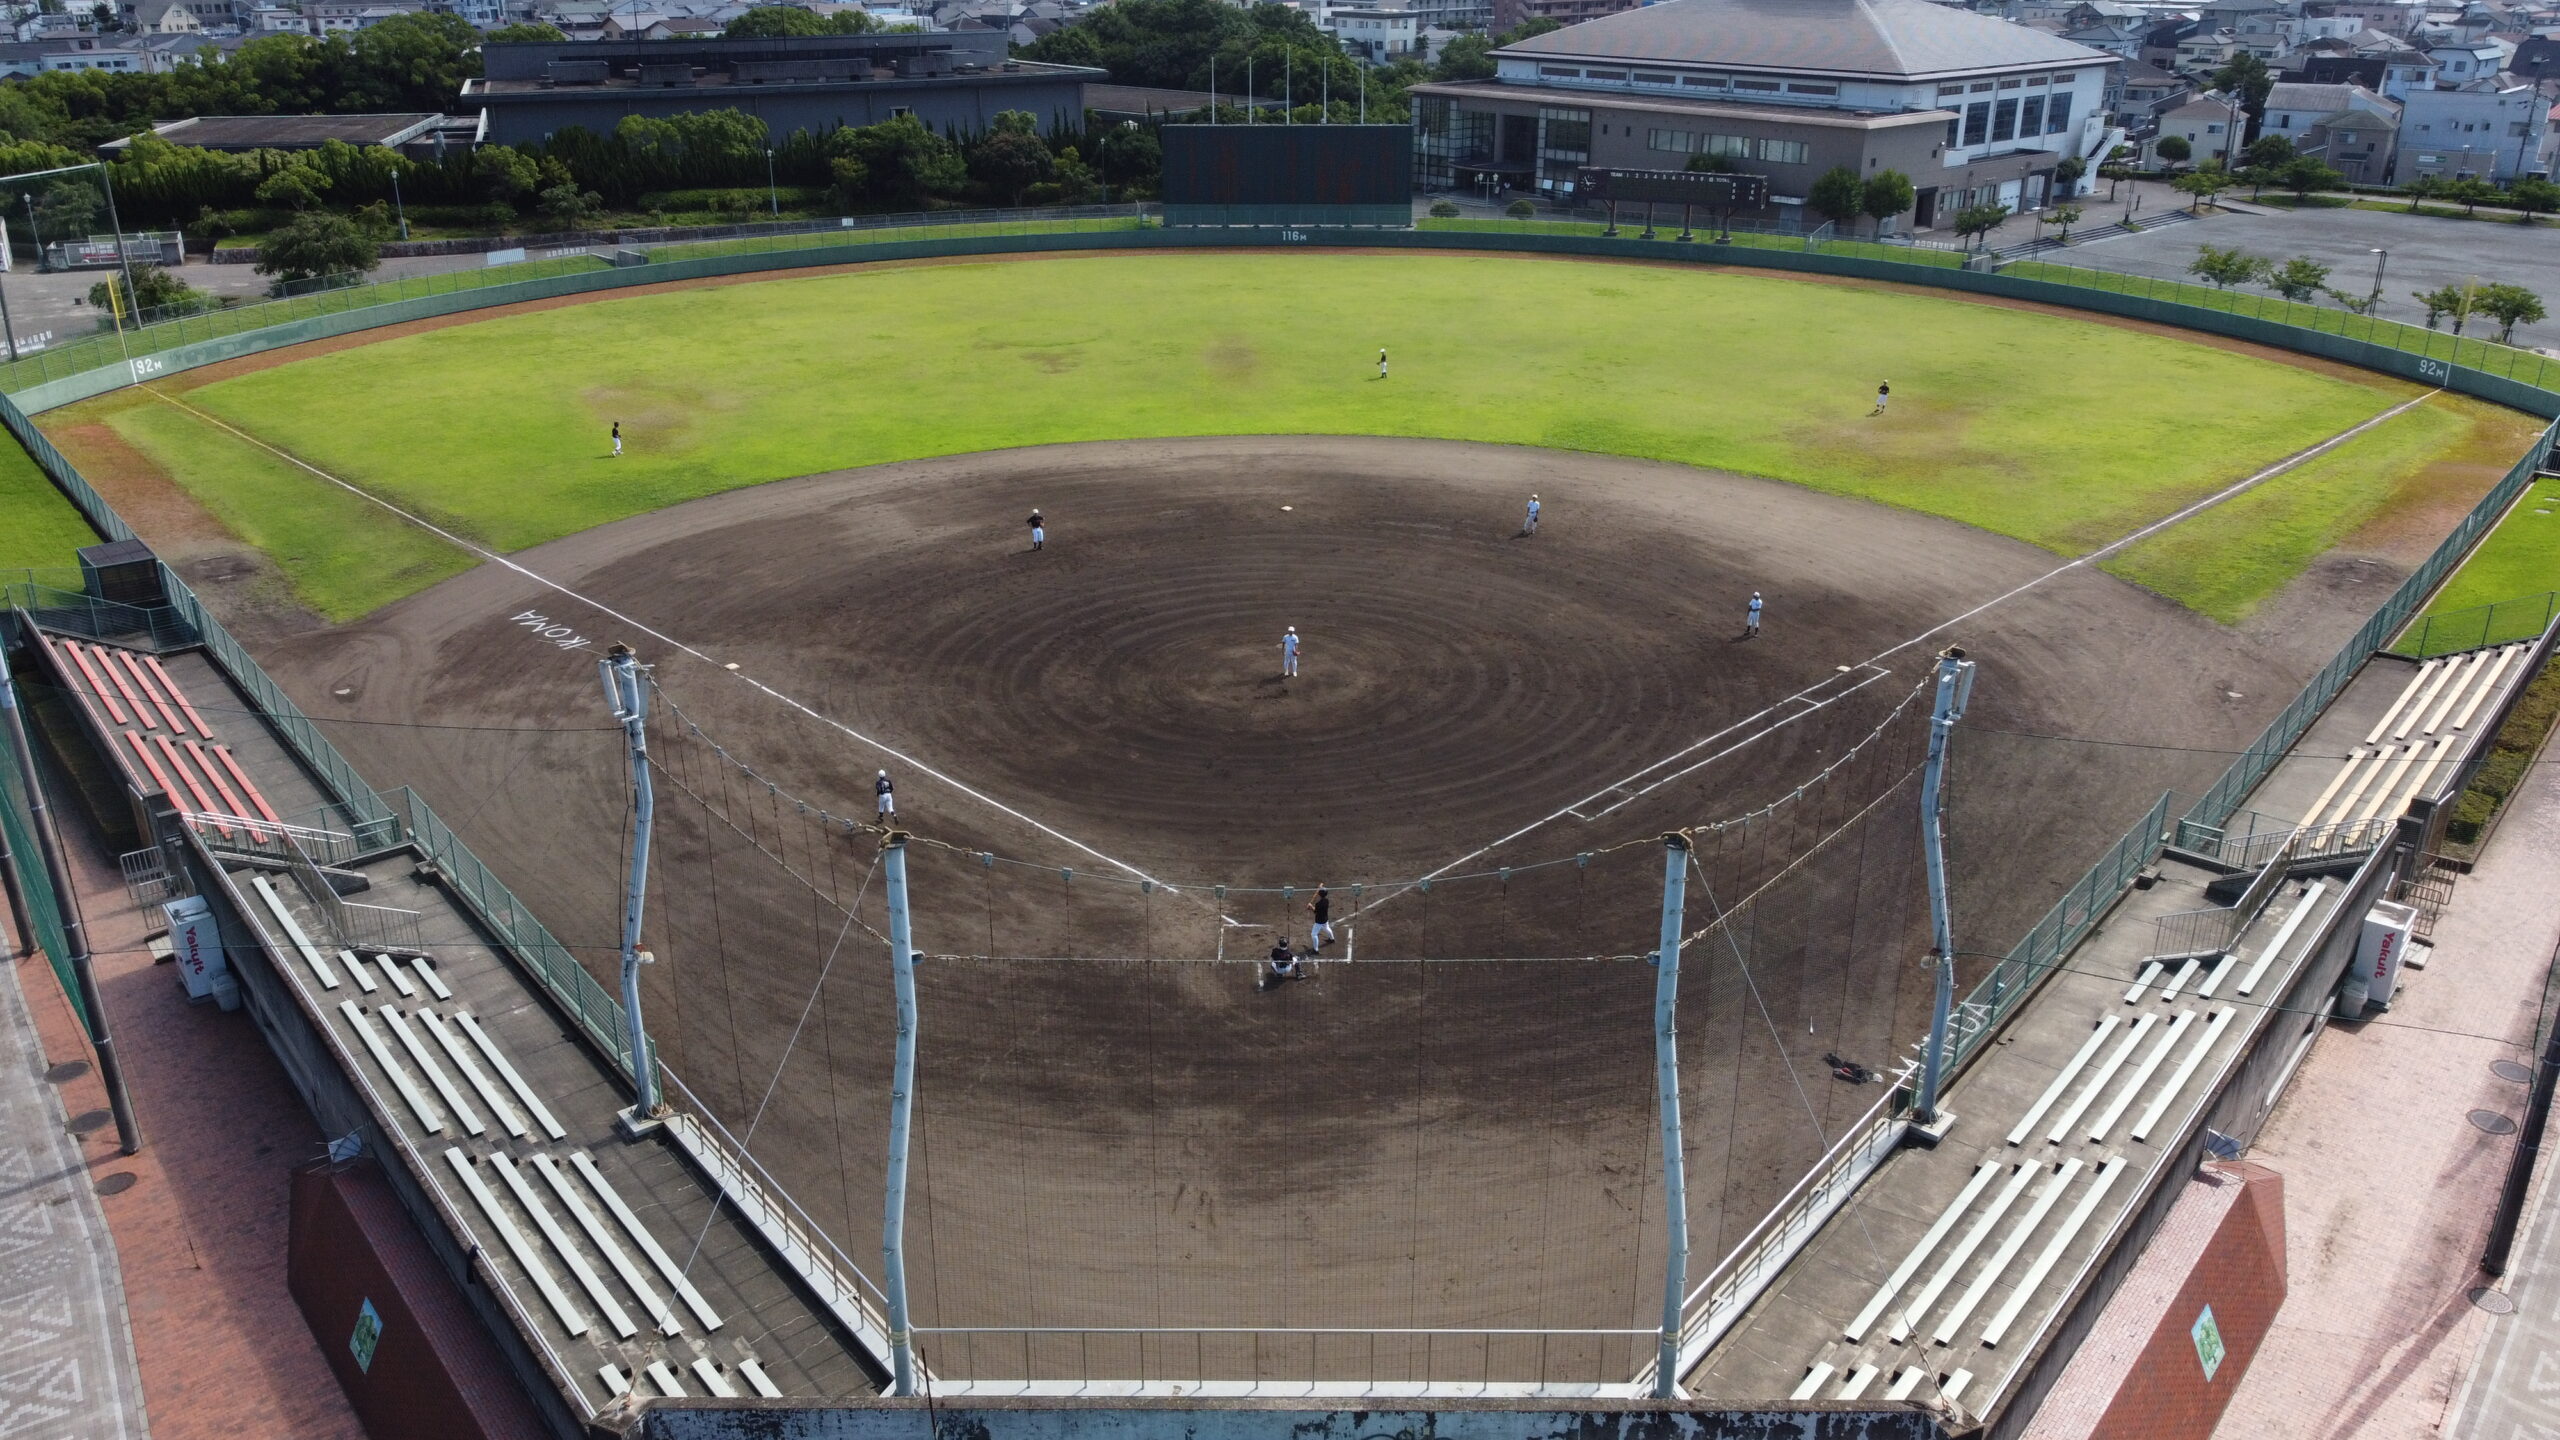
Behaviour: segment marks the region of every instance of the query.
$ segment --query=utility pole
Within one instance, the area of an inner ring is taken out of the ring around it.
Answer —
[[[883,851],[897,1029],[894,1054],[883,1240],[884,1282],[893,1373],[892,1395],[907,1396],[916,1392],[903,1247],[903,1230],[917,1040],[917,1011],[906,856],[906,833],[893,831],[884,838]]]
[[[1676,1015],[1679,955],[1682,942],[1685,880],[1691,853],[1689,838],[1677,832],[1664,835],[1666,869],[1656,963],[1655,1040],[1666,1216],[1666,1253],[1663,1312],[1658,1347],[1654,1391],[1655,1398],[1676,1399],[1689,1248],[1678,1070]]]
[[[610,709],[623,728],[629,750],[634,802],[633,836],[626,879],[620,962],[620,978],[636,1103],[627,1117],[634,1131],[648,1126],[661,1109],[652,1054],[643,1019],[639,978],[640,966],[654,958],[640,947],[654,809],[653,785],[646,748],[646,699],[637,658],[628,646],[616,643],[598,663]]]
[[[18,702],[15,686],[0,658],[0,720],[4,720],[8,742],[28,797],[31,823],[46,877],[59,906],[67,956],[60,957],[73,974],[75,993],[85,1015],[101,1078],[106,1087],[122,1154],[131,1155],[141,1148],[140,1136],[96,983],[79,898],[73,887]]]
[[[1931,1023],[1915,1117],[1921,1127],[1936,1126],[1940,1118],[1937,1107],[1943,1077],[1955,982],[1955,953],[1945,871],[1944,844],[1944,772],[1949,734],[1969,701],[1975,667],[1958,647],[1950,647],[1938,658],[1937,687],[1921,793],[1923,847],[1932,923],[1932,956],[1936,977]]]

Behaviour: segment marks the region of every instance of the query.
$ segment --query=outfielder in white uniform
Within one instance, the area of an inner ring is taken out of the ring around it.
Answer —
[[[1745,635],[1749,638],[1756,638],[1760,633],[1763,608],[1763,599],[1760,592],[1754,591],[1747,606]]]
[[[1283,653],[1283,677],[1296,677],[1299,673],[1299,663],[1300,641],[1293,625],[1287,629],[1280,646]]]
[[[1523,534],[1535,534],[1538,530],[1541,511],[1541,503],[1539,498],[1534,492],[1527,503]]]

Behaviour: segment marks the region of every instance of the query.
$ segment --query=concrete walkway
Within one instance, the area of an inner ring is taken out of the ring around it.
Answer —
[[[2290,1294],[2216,1432],[2233,1440],[2280,1435],[2310,1440],[2560,1433],[2450,1425],[2458,1396],[2492,1319],[2469,1295],[2491,1281],[2476,1268],[2515,1139],[2482,1130],[2473,1119],[2520,1118],[2528,1086],[2492,1071],[2498,1061],[2529,1063],[2545,976],[2560,934],[2560,889],[2549,882],[2560,861],[2560,765],[2538,765],[2475,872],[2461,880],[2437,926],[2429,967],[2409,975],[2392,1011],[2371,1021],[2325,1028],[2248,1156],[2284,1175]],[[2560,1347],[2560,1322],[2549,1317],[2560,1278],[2540,1297],[2542,1343]],[[2560,1272],[2559,1253],[2541,1271]]]
[[[135,1440],[148,1434],[116,1250],[79,1145],[74,1141],[22,991],[21,980],[51,987],[41,956],[0,964],[0,1435],[20,1440]]]

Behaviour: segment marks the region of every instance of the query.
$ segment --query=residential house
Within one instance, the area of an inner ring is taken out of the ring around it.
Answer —
[[[2111,111],[2112,122],[2137,137],[2149,135],[2156,127],[2160,114],[2194,89],[2185,78],[2138,61],[2123,68],[2116,79],[2117,97]]]
[[[394,14],[419,12],[427,9],[426,0],[304,0],[303,12],[311,34],[349,33],[368,27]]]
[[[2185,164],[2192,167],[2211,159],[2234,163],[2247,116],[2239,109],[2237,97],[2209,90],[2189,98],[2160,114],[2157,130],[2142,149],[2145,165],[2158,166],[2166,163],[2158,152],[2159,142],[2174,135],[2186,141],[2190,152]]]
[[[2337,170],[2350,184],[2376,185],[2390,182],[2397,157],[2398,116],[2383,116],[2362,109],[2348,109],[2319,119],[2295,140],[2300,152],[2318,158]]]
[[[2398,146],[2405,165],[2401,181],[2420,175],[2505,181],[2542,167],[2541,156],[2549,129],[2548,102],[2541,98],[2533,84],[2510,75],[2491,75],[2466,84],[2411,91],[2404,99]]]
[[[1349,53],[1372,64],[1387,64],[1410,55],[1415,46],[1419,28],[1415,14],[1400,8],[1357,8],[1346,6],[1329,10],[1327,27]]]
[[[2350,109],[2383,118],[2396,128],[2402,109],[2401,104],[2355,84],[2326,85],[2280,82],[2272,86],[2264,106],[2260,126],[2260,134],[2280,134],[2297,141],[2324,118]]]
[[[2019,210],[2043,207],[2059,161],[2088,156],[2108,129],[2101,102],[2115,57],[2012,22],[1917,0],[1669,0],[1527,39],[1495,52],[1497,76],[1483,81],[1425,83],[1413,87],[1417,175],[1426,190],[1495,185],[1570,197],[1585,166],[1680,170],[1695,155],[1717,156],[1770,179],[1773,219],[1800,220],[1812,180],[1836,165],[1864,175],[1891,168],[1911,176],[1917,195],[1912,224],[1929,229],[1965,205],[1997,202]]]
[[[2093,49],[2114,54],[2131,64],[2138,61],[2148,28],[2142,24],[2117,20],[2111,20],[2083,26],[2068,26],[2060,32],[2063,39]]]
[[[207,28],[207,22],[198,11],[212,12],[214,25],[227,27],[231,24],[229,0],[196,0],[192,4],[185,0],[139,0],[125,9],[127,27],[132,33],[147,35],[197,33]]]

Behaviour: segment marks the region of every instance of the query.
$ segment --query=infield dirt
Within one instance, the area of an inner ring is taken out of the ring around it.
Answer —
[[[1951,778],[1955,913],[1969,979],[2166,788],[2207,784],[2383,592],[2380,585],[2266,637],[2227,628],[2082,566],[1935,635],[1932,627],[2053,571],[2055,555],[1956,524],[1779,484],[1642,461],[1446,442],[1282,437],[1055,446],[878,467],[732,491],[513,556],[574,595],[492,563],[339,629],[274,640],[260,656],[375,783],[415,785],[600,976],[610,977],[627,794],[593,666],[604,644],[627,640],[657,667],[660,823],[647,1003],[667,1063],[867,1270],[877,1252],[891,1019],[874,839],[798,810],[869,819],[872,773],[889,768],[914,849],[923,1042],[910,1258],[921,1325],[1644,1328],[1658,1311],[1662,1221],[1651,1096],[1652,947],[1665,829],[1705,825],[1786,796],[1913,694],[1942,645],[1962,644],[1983,667]],[[1702,838],[1690,925],[1766,883],[1748,928],[1689,949],[1680,1008],[1697,1277],[1883,1092],[1830,1078],[1822,1054],[1887,1065],[1926,1018],[1911,706],[1833,783],[1758,824]],[[941,1374],[1624,1379],[1650,1348],[1642,1337],[924,1336]],[[1357,958],[1266,995],[1243,963],[1290,930],[1314,882],[1331,882]],[[1278,679],[1283,626],[1306,637],[1303,677]],[[1769,599],[1763,637],[1737,638],[1752,590]],[[1745,738],[1734,754],[1648,790],[1649,783]],[[1540,534],[1517,534],[1530,492],[1546,502]],[[1031,554],[1023,519],[1038,505],[1051,538]],[[1392,884],[1447,867],[1430,894]]]

